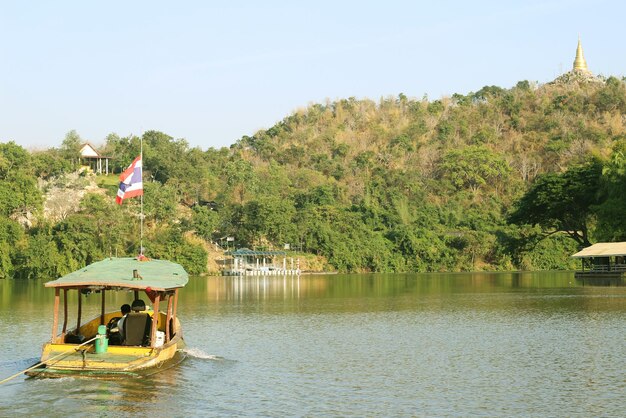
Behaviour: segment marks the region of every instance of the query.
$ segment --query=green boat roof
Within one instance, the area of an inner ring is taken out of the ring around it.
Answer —
[[[183,287],[188,283],[188,275],[181,265],[165,260],[146,259],[141,261],[136,258],[108,258],[89,265],[59,278],[59,279],[45,283],[45,287],[73,288],[94,286],[108,288],[122,288],[140,290],[151,289],[161,291]]]

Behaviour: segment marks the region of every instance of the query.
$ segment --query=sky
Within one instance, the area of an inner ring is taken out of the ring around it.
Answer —
[[[546,84],[572,67],[579,35],[590,71],[596,74],[623,77],[626,72],[626,46],[623,20],[626,13],[626,1],[586,1],[532,0],[518,1],[372,1],[364,0],[272,1],[142,1],[22,1],[0,0],[0,142],[13,141],[31,150],[58,147],[67,133],[75,129],[82,139],[101,146],[110,132],[125,136],[155,129],[202,149],[228,147],[242,137],[270,127],[296,111],[310,105],[351,97],[376,100],[402,93],[410,98],[435,100],[455,93],[466,94],[491,84],[509,89],[522,79]]]

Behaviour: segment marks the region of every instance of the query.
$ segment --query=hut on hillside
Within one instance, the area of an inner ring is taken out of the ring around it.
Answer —
[[[107,156],[102,155],[98,152],[94,146],[89,143],[85,143],[80,150],[80,164],[89,167],[94,173],[99,174],[109,174],[109,160],[112,158]]]

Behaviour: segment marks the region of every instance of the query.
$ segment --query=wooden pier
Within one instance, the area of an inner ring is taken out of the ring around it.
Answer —
[[[277,276],[300,275],[299,259],[295,259],[292,257],[287,258],[285,251],[259,251],[244,248],[233,251],[226,252],[226,256],[232,256],[232,260],[224,260],[224,267],[222,270],[222,275],[227,276]]]
[[[574,273],[575,279],[579,280],[587,284],[610,285],[622,285],[626,276],[626,242],[617,242],[613,243],[598,243],[586,248],[571,256],[581,259],[582,269]]]

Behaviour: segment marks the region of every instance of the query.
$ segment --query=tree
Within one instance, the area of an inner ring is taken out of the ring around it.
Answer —
[[[28,245],[20,251],[20,262],[19,267],[16,272],[16,277],[28,279],[41,278],[45,278],[50,279],[58,277],[60,268],[62,262],[59,256],[57,248],[48,231],[39,230],[29,238]]]
[[[243,208],[243,222],[240,226],[239,236],[250,236],[249,240],[253,245],[255,241],[262,242],[264,239],[279,245],[283,243],[293,241],[295,236],[295,227],[293,223],[293,218],[295,214],[295,208],[292,201],[275,196],[268,196],[258,200],[247,202]]]
[[[16,214],[25,214],[34,212],[41,207],[42,199],[33,173],[31,156],[25,149],[13,142],[0,144],[0,215],[8,216]]]
[[[498,185],[504,181],[511,171],[509,166],[502,158],[483,146],[478,145],[449,151],[444,157],[440,167],[444,177],[449,179],[454,186],[458,189],[468,188],[475,194],[479,189],[488,185],[493,185],[497,189]]]
[[[68,161],[69,161],[73,168],[77,168],[79,163],[80,155],[80,149],[83,144],[83,140],[75,130],[70,130],[66,135],[62,142],[61,149],[62,156]]]
[[[87,193],[80,202],[80,213],[84,216],[90,219],[95,228],[95,232],[93,239],[101,250],[106,254],[117,254],[121,256],[126,254],[125,250],[128,246],[129,236],[133,234],[133,229],[129,229],[126,223],[128,218],[120,214],[125,208],[115,204],[112,198],[93,193]]]
[[[34,153],[32,155],[32,163],[35,176],[45,179],[48,179],[69,172],[71,168],[71,163],[62,156],[60,150],[53,148],[48,150]]]
[[[602,175],[602,180],[603,190],[606,194],[606,200],[599,204],[596,209],[597,219],[597,225],[596,234],[599,239],[606,241],[621,241],[626,240],[626,218],[623,213],[626,213],[626,195],[623,190],[626,190],[626,139],[616,143],[609,161],[605,164]]]
[[[41,208],[42,202],[42,196],[37,186],[35,178],[19,171],[6,180],[0,180],[0,216],[9,216],[17,214],[25,215],[36,211]]]
[[[200,243],[194,241],[185,236],[179,227],[173,226],[157,230],[155,234],[147,239],[147,245],[148,251],[151,257],[158,258],[167,259],[181,264],[188,273],[194,275],[198,275],[206,272],[207,264],[207,253]]]
[[[106,254],[99,246],[97,242],[94,238],[98,235],[97,227],[88,216],[80,213],[76,213],[69,216],[58,224],[54,226],[52,233],[61,259],[59,262],[59,274],[66,274],[70,272],[99,260]]]
[[[7,218],[0,216],[0,278],[12,278],[15,266],[14,260],[16,257],[17,249],[24,236],[24,232],[21,226],[17,223]]]
[[[177,214],[177,202],[178,204],[177,190],[172,187],[168,184],[164,185],[156,181],[154,182],[144,182],[144,213],[147,220],[151,220],[156,224],[163,222],[169,222],[176,218]]]
[[[612,112],[617,111],[622,114],[626,111],[626,83],[614,77],[609,77],[603,87],[598,91],[595,102],[598,110],[603,111]]]
[[[217,230],[218,224],[218,216],[217,212],[209,207],[197,205],[193,207],[192,220],[192,226],[195,231],[196,235],[208,241],[212,239],[213,233]]]
[[[226,177],[226,181],[227,185],[240,204],[244,202],[247,194],[256,191],[257,184],[258,180],[252,164],[248,161],[240,158],[232,158],[234,159],[227,163],[224,174]]]
[[[0,143],[0,179],[9,179],[17,173],[20,172],[26,173],[30,175],[32,171],[31,166],[31,156],[24,148],[11,141],[7,143]]]
[[[161,132],[155,131],[148,131],[143,134],[144,152],[144,166],[146,171],[150,173],[152,179],[160,182],[164,184],[171,178],[176,178],[183,179],[188,173],[189,165],[184,163],[187,159],[188,143],[183,139],[175,139]]]
[[[111,168],[112,172],[121,172],[128,167],[131,163],[140,153],[141,146],[140,145],[141,138],[132,135],[127,137],[120,138],[117,134],[112,133],[107,135],[104,149],[107,154],[112,157],[111,164]]]
[[[559,232],[565,232],[581,246],[591,246],[589,224],[594,214],[593,210],[603,199],[599,192],[600,188],[600,177],[602,173],[602,165],[597,159],[587,164],[573,167],[563,174],[557,174],[551,173],[538,177],[526,194],[516,203],[514,211],[509,216],[509,222],[519,225],[539,225],[543,230],[545,235],[549,235]]]

